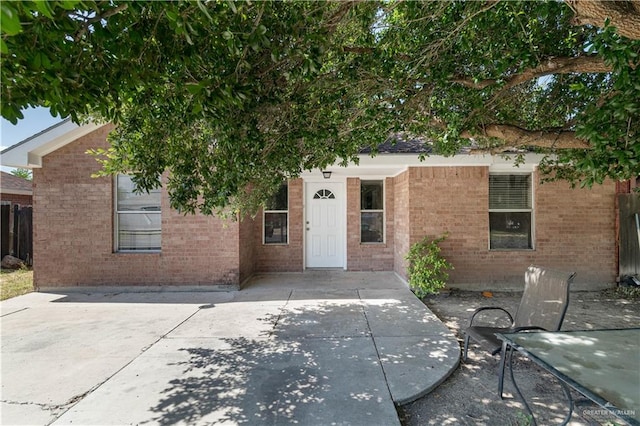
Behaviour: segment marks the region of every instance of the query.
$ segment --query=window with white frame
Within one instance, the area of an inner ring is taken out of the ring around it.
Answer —
[[[119,252],[161,251],[161,189],[138,193],[134,192],[135,186],[129,175],[116,175],[115,205],[115,249]]]
[[[288,244],[288,184],[283,182],[276,194],[274,194],[266,204],[263,215],[263,238],[264,244]]]
[[[489,179],[489,214],[490,236],[490,249],[533,249],[532,222],[533,213],[532,202],[532,174],[490,174]]]
[[[383,181],[361,181],[361,243],[382,243],[384,240],[384,186]]]

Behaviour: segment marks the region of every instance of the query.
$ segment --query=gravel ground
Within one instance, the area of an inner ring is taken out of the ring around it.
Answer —
[[[505,378],[505,399],[501,401],[497,391],[499,356],[493,357],[479,347],[470,345],[468,362],[462,362],[457,370],[441,385],[428,395],[410,404],[398,408],[403,426],[444,425],[526,425],[531,424],[524,407],[517,397],[509,379]],[[572,292],[568,310],[563,325],[563,330],[639,327],[640,323],[640,300],[631,300],[622,298],[612,290],[600,292]],[[516,381],[532,407],[539,425],[561,424],[568,411],[567,401],[558,382],[550,375],[529,361],[518,357],[514,363]],[[462,329],[467,325],[470,314],[477,308],[483,306],[502,306],[514,314],[522,293],[494,293],[492,297],[486,297],[478,292],[453,291],[424,299],[425,304],[455,333],[462,346],[463,340]],[[625,423],[608,414],[601,414],[602,410],[577,393],[572,393],[576,405],[569,425],[617,425]]]

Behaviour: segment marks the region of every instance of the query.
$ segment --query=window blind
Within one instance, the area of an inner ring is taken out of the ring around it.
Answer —
[[[532,208],[531,195],[531,175],[510,175],[489,175],[489,210],[526,210]]]

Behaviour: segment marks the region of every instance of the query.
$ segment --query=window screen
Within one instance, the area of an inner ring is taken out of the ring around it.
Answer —
[[[361,181],[361,243],[382,243],[384,240],[384,186],[382,181]]]
[[[157,251],[161,249],[161,189],[152,190],[147,193],[136,193],[134,184],[129,175],[117,175],[116,180],[116,190],[115,201],[116,251]]]
[[[490,249],[533,249],[532,228],[532,197],[531,174],[497,174],[489,176],[489,209]]]
[[[263,240],[265,244],[284,244],[288,243],[288,185],[285,183],[280,186],[278,191],[267,201],[263,215]]]

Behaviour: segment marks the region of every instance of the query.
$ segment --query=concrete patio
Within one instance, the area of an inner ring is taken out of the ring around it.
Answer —
[[[131,424],[184,425],[216,424],[387,425],[400,424],[395,405],[412,401],[432,390],[457,368],[461,351],[455,337],[392,273],[313,272],[257,276],[238,292],[143,292],[144,288],[119,293],[91,292],[34,293],[1,302],[2,371],[1,424],[54,424]]]

